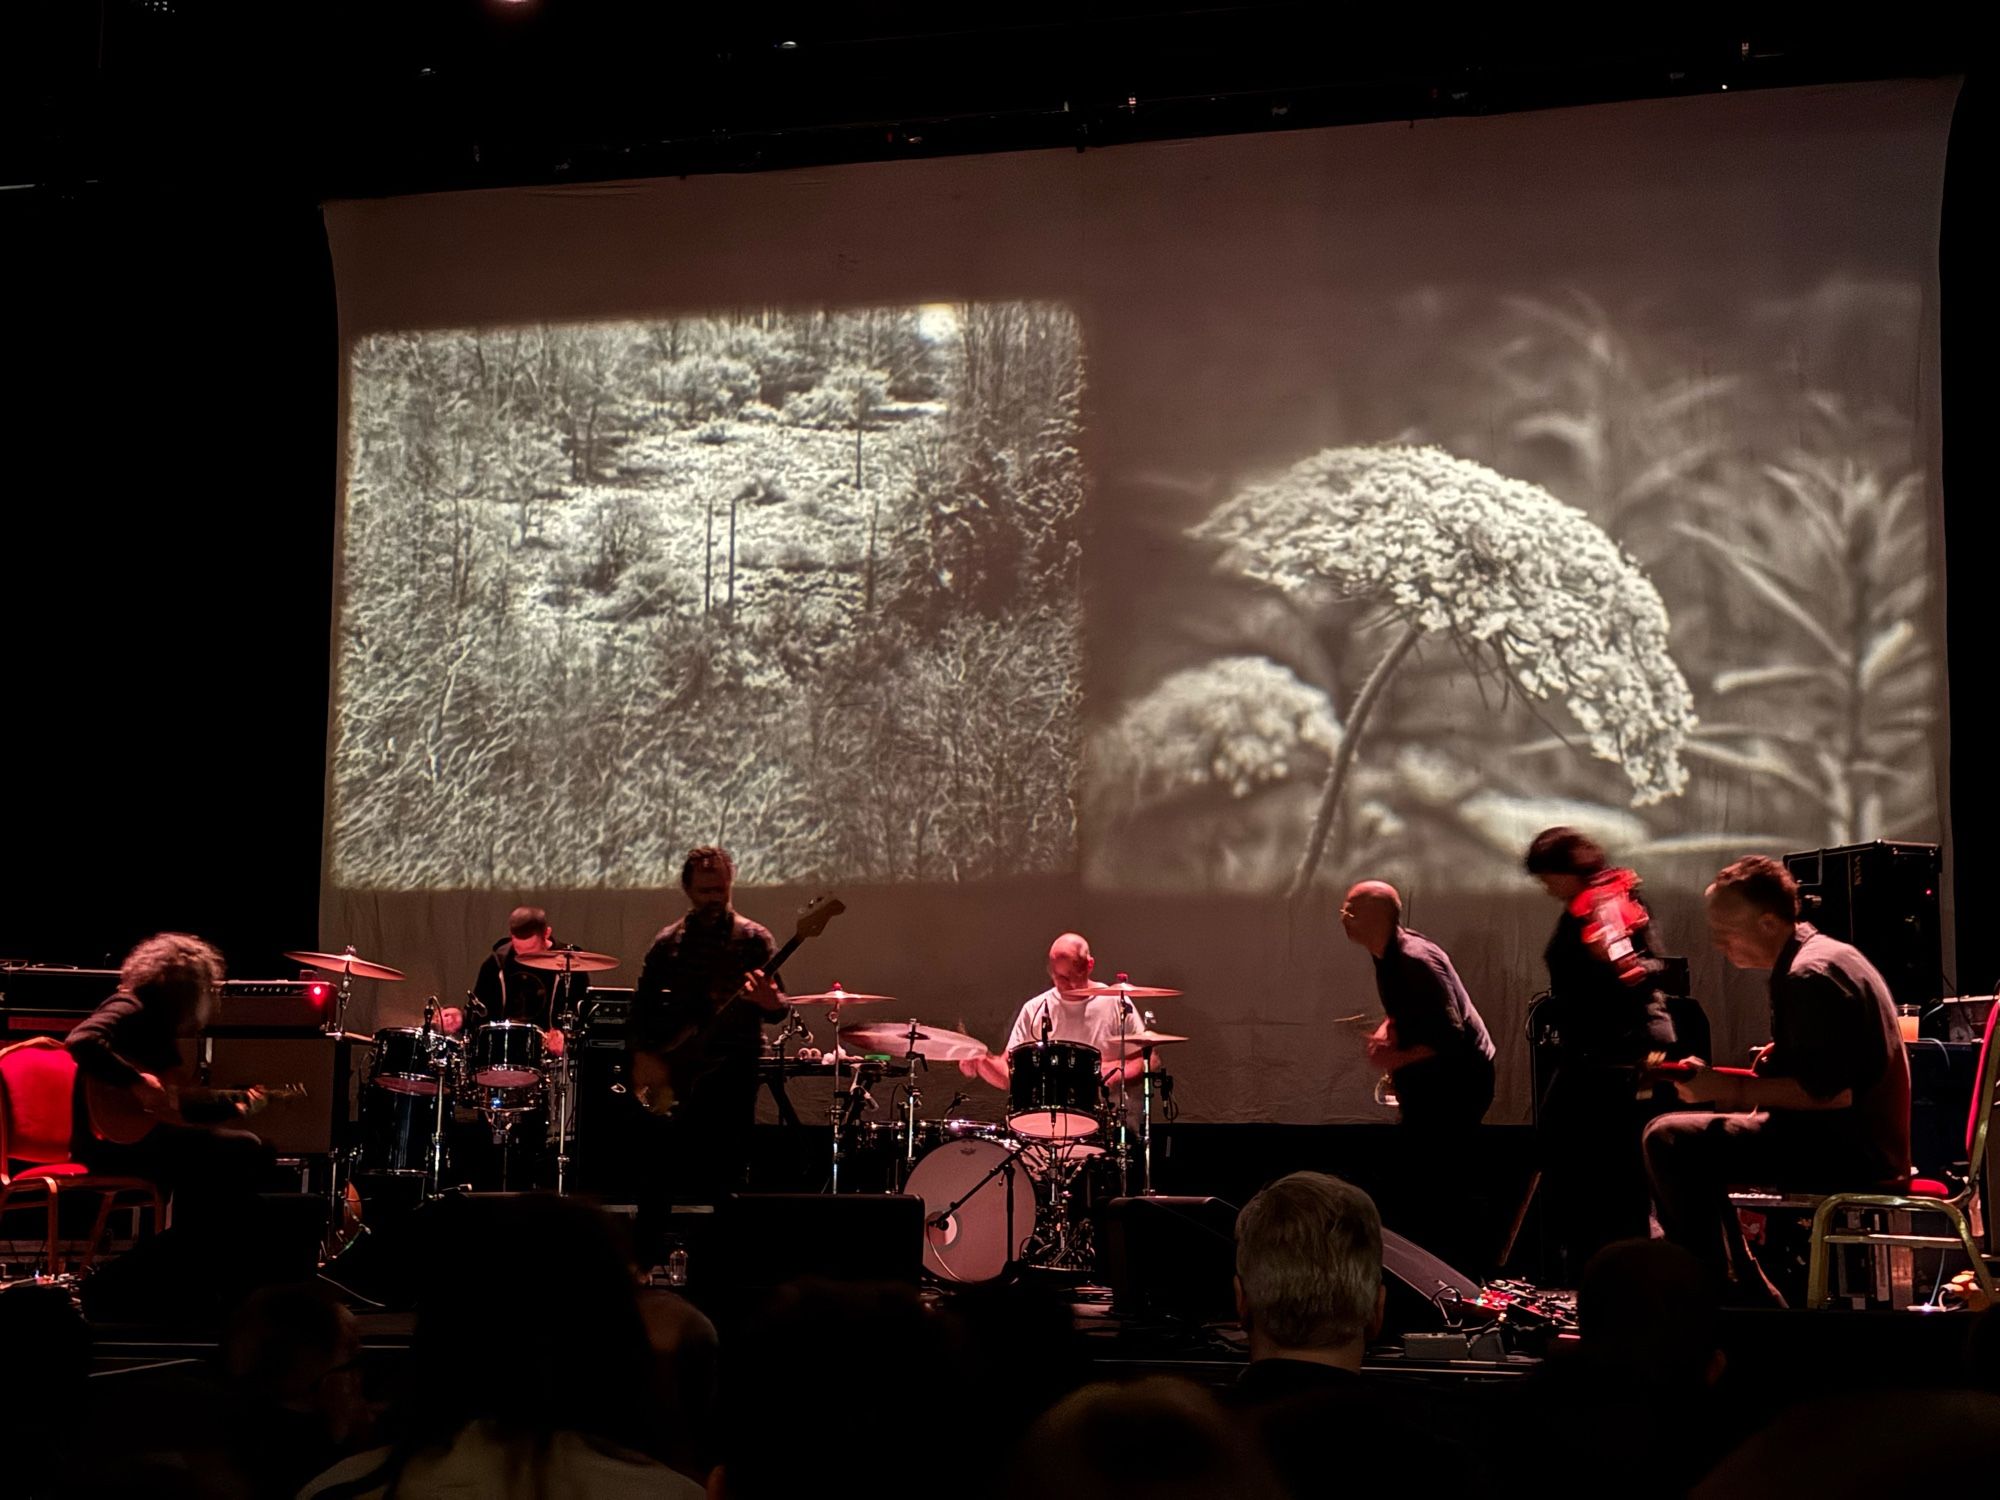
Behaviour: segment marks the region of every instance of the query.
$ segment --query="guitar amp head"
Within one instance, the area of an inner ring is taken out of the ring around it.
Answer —
[[[228,980],[224,983],[214,1030],[222,1033],[322,1031],[335,995],[334,985],[325,979],[305,978],[292,980]]]

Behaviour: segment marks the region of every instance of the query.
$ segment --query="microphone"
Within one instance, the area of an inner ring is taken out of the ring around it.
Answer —
[[[1041,1040],[1044,1045],[1048,1044],[1051,1039],[1053,1014],[1052,1007],[1045,1006],[1041,1024]]]
[[[437,996],[433,994],[426,999],[423,1016],[423,1029],[427,1038],[433,1030],[438,1007],[437,1002]]]
[[[950,1119],[959,1105],[967,1101],[969,1096],[963,1092],[955,1091],[945,1111],[945,1116]]]

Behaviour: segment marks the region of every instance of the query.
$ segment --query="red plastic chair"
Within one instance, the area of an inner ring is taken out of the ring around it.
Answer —
[[[163,1225],[165,1204],[157,1184],[135,1177],[92,1174],[86,1166],[70,1159],[76,1061],[60,1041],[40,1037],[0,1050],[0,1215],[37,1209],[45,1215],[46,1271],[52,1276],[65,1271],[58,1232],[60,1196],[89,1192],[101,1195],[90,1239],[81,1258],[80,1270],[90,1267],[112,1213],[123,1204],[151,1208],[155,1229]]]

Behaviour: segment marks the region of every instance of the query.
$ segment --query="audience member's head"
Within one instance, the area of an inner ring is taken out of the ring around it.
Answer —
[[[407,1369],[407,1395],[394,1414],[398,1449],[406,1453],[443,1446],[472,1421],[488,1421],[511,1437],[533,1441],[568,1432],[637,1451],[651,1452],[661,1438],[653,1398],[654,1357],[641,1316],[626,1249],[606,1215],[578,1202],[545,1194],[499,1199],[440,1200],[426,1263],[445,1269],[421,1294]]]
[[[1101,1500],[1110,1494],[1141,1500],[1248,1500],[1282,1493],[1265,1460],[1239,1426],[1228,1419],[1207,1391],[1179,1379],[1154,1377],[1126,1385],[1096,1384],[1069,1395],[1035,1423],[1017,1449],[1011,1480],[1002,1493],[1044,1500]]]
[[[720,1373],[720,1342],[715,1326],[706,1315],[680,1296],[665,1290],[641,1293],[640,1310],[654,1358],[655,1395],[665,1430],[665,1443],[655,1446],[658,1457],[691,1477],[705,1475],[714,1462],[713,1430]]]
[[[1250,1338],[1252,1359],[1297,1358],[1358,1367],[1367,1341],[1379,1331],[1383,1309],[1382,1232],[1376,1205],[1365,1192],[1335,1177],[1298,1171],[1260,1191],[1239,1214],[1236,1227],[1236,1290],[1238,1311]]]
[[[26,1494],[44,1479],[53,1479],[65,1434],[82,1410],[92,1357],[92,1334],[70,1293],[59,1286],[26,1284],[0,1291],[0,1444],[4,1444],[9,1482],[21,1484]]]
[[[342,1427],[333,1435],[344,1436],[346,1422],[353,1418],[359,1397],[356,1363],[361,1349],[358,1326],[352,1312],[324,1285],[302,1283],[267,1286],[252,1293],[236,1310],[225,1332],[222,1349],[225,1370],[233,1386],[261,1403],[301,1412],[319,1412]]]
[[[1667,1241],[1635,1239],[1613,1243],[1596,1254],[1586,1267],[1578,1291],[1578,1318],[1583,1350],[1595,1369],[1622,1374],[1648,1385],[1683,1390],[1713,1384],[1721,1375],[1725,1361],[1717,1342],[1718,1289],[1710,1271],[1688,1250]]]
[[[1952,1390],[1872,1391],[1813,1401],[1792,1407],[1722,1460],[1691,1493],[1699,1500],[1790,1494],[1822,1500],[1879,1500],[1879,1496],[1933,1491],[1942,1494],[1991,1493],[1996,1453],[2000,1453],[2000,1395]]]

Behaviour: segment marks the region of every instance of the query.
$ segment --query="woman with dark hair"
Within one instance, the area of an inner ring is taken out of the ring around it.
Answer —
[[[425,1264],[451,1267],[450,1274],[429,1280],[420,1302],[401,1395],[390,1411],[391,1446],[358,1455],[327,1471],[299,1493],[310,1500],[378,1500],[465,1495],[527,1500],[574,1495],[698,1500],[703,1487],[647,1454],[676,1436],[662,1431],[650,1347],[627,1258],[606,1217],[583,1204],[551,1196],[527,1195],[496,1199],[441,1200]]]
[[[1535,836],[1523,864],[1563,909],[1544,954],[1550,991],[1532,1014],[1536,1040],[1553,1054],[1554,1066],[1539,1086],[1537,1119],[1542,1139],[1543,1189],[1559,1263],[1544,1274],[1572,1286],[1593,1253],[1615,1240],[1647,1236],[1651,1202],[1639,1142],[1650,1109],[1639,1100],[1640,1066],[1651,1052],[1673,1052],[1674,1027],[1657,981],[1663,967],[1650,949],[1650,915],[1638,893],[1641,880],[1632,870],[1611,866],[1599,844],[1571,827],[1552,827]]]

